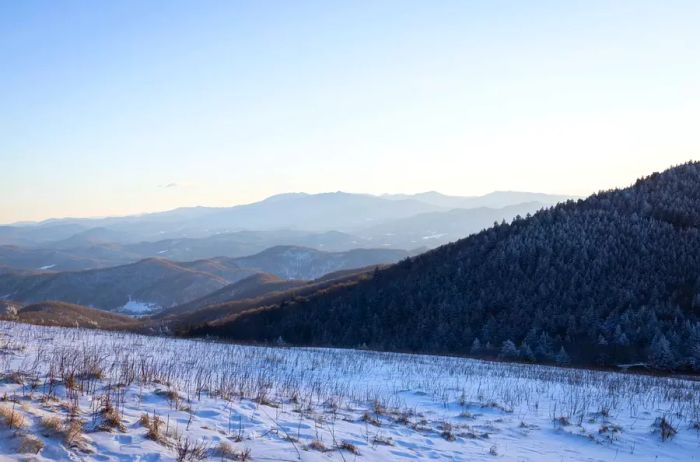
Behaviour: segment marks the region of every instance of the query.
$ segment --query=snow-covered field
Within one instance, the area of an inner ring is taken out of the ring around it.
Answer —
[[[93,460],[102,461],[211,460],[322,461],[500,460],[517,461],[687,461],[700,459],[700,383],[687,380],[485,362],[455,358],[316,349],[251,347],[75,329],[50,328],[0,322],[0,460]],[[663,442],[660,427],[665,428],[667,439]]]

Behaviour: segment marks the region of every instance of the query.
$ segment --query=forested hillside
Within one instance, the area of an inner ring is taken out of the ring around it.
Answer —
[[[304,299],[291,300],[270,308],[247,312],[227,321],[193,328],[192,334],[213,334],[240,340],[272,341],[281,339],[287,343],[355,347],[364,345],[377,349],[464,354],[531,361],[606,365],[643,362],[660,369],[700,370],[700,163],[688,163],[640,180],[629,188],[598,193],[584,200],[566,202],[528,217],[500,224],[475,235],[376,272],[372,278],[354,285]]]

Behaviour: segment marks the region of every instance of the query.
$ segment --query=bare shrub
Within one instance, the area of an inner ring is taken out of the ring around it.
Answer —
[[[221,458],[231,459],[235,459],[235,449],[231,444],[226,441],[221,441],[218,446],[216,452]]]
[[[554,418],[554,422],[555,426],[564,427],[572,425],[568,417],[564,416],[561,416],[555,419]]]
[[[4,377],[8,382],[20,385],[24,384],[25,377],[23,376],[25,375],[18,371],[14,371],[10,373],[5,375]]]
[[[249,448],[243,448],[237,452],[237,460],[242,461],[246,461],[250,460],[251,456],[251,449]]]
[[[379,427],[381,426],[381,422],[378,419],[368,412],[365,412],[362,417],[361,420],[374,426]]]
[[[447,441],[454,441],[455,439],[454,430],[453,432],[453,427],[449,422],[445,421],[441,424],[441,434],[440,432],[441,437]]]
[[[654,426],[659,432],[661,437],[662,441],[666,441],[673,438],[678,432],[676,428],[663,416],[656,419]]]
[[[598,431],[599,435],[603,437],[606,440],[611,443],[618,440],[620,435],[622,431],[622,427],[618,425],[612,424],[602,424]]]
[[[194,462],[204,460],[207,456],[210,447],[205,441],[191,440],[187,437],[183,439],[179,438],[175,443],[175,450],[178,462]]]
[[[239,461],[246,461],[250,459],[251,455],[251,451],[249,448],[245,448],[238,450],[234,448],[231,444],[225,441],[221,441],[216,451],[217,455],[223,459],[227,459]]]
[[[373,411],[378,415],[382,415],[386,413],[387,410],[385,405],[380,401],[377,399],[375,399],[372,404]]]

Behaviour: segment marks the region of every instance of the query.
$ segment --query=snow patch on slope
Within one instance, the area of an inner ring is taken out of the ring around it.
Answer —
[[[119,308],[117,311],[121,313],[138,316],[139,315],[146,315],[154,313],[163,309],[158,305],[154,304],[135,300],[129,300],[126,304]]]

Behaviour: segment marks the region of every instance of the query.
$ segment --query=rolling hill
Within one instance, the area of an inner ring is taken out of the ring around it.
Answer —
[[[0,319],[16,321],[39,325],[73,327],[107,329],[135,329],[139,322],[130,317],[73,304],[53,301],[48,301],[21,307],[17,305],[13,313],[0,312]]]
[[[143,315],[196,300],[221,290],[227,286],[258,273],[268,273],[282,279],[310,280],[338,271],[396,262],[408,256],[409,252],[389,249],[361,249],[344,252],[325,252],[302,247],[278,246],[248,257],[232,258],[221,257],[185,262],[175,262],[162,258],[150,258],[126,265],[83,271],[54,272],[50,271],[34,272],[6,270],[0,272],[0,299],[9,299],[24,303],[35,303],[47,300],[58,300],[106,310]],[[291,288],[296,284],[278,281],[280,288]],[[220,301],[226,301],[225,291],[218,294]],[[235,293],[239,289],[227,288]]]
[[[259,298],[273,292],[283,292],[306,285],[309,282],[300,280],[285,280],[271,274],[265,273],[256,273],[240,281],[228,285],[214,292],[184,304],[173,307],[157,315],[157,317],[164,317],[175,316],[179,314],[193,312],[214,305],[219,305],[224,303],[242,300]]]
[[[301,300],[351,285],[371,277],[373,273],[381,267],[372,266],[368,267],[332,273],[313,281],[295,281],[295,285],[279,290],[283,287],[266,277],[247,281],[241,281],[242,290],[226,301],[221,303],[207,304],[201,302],[212,302],[206,298],[192,304],[187,304],[172,308],[156,314],[150,318],[145,320],[142,329],[151,332],[155,331],[186,334],[195,326],[199,326],[205,323],[225,323],[234,318],[239,314],[247,311],[264,309],[279,304],[284,305],[288,303]]]
[[[143,311],[149,306],[156,307],[168,307],[194,299],[221,288],[233,281],[213,274],[199,271],[162,259],[148,259],[132,264],[102,269],[74,272],[17,274],[11,273],[0,276],[0,292],[5,298],[25,303],[34,303],[50,300],[56,300],[108,310]],[[240,278],[248,276],[250,272],[240,270]]]
[[[316,279],[330,273],[348,269],[360,268],[375,265],[394,263],[411,255],[411,253],[406,251],[393,249],[355,249],[343,252],[324,252],[313,249],[291,246],[277,246],[254,255],[235,259],[236,265],[258,271],[272,274],[284,279],[294,279],[309,280]]]

